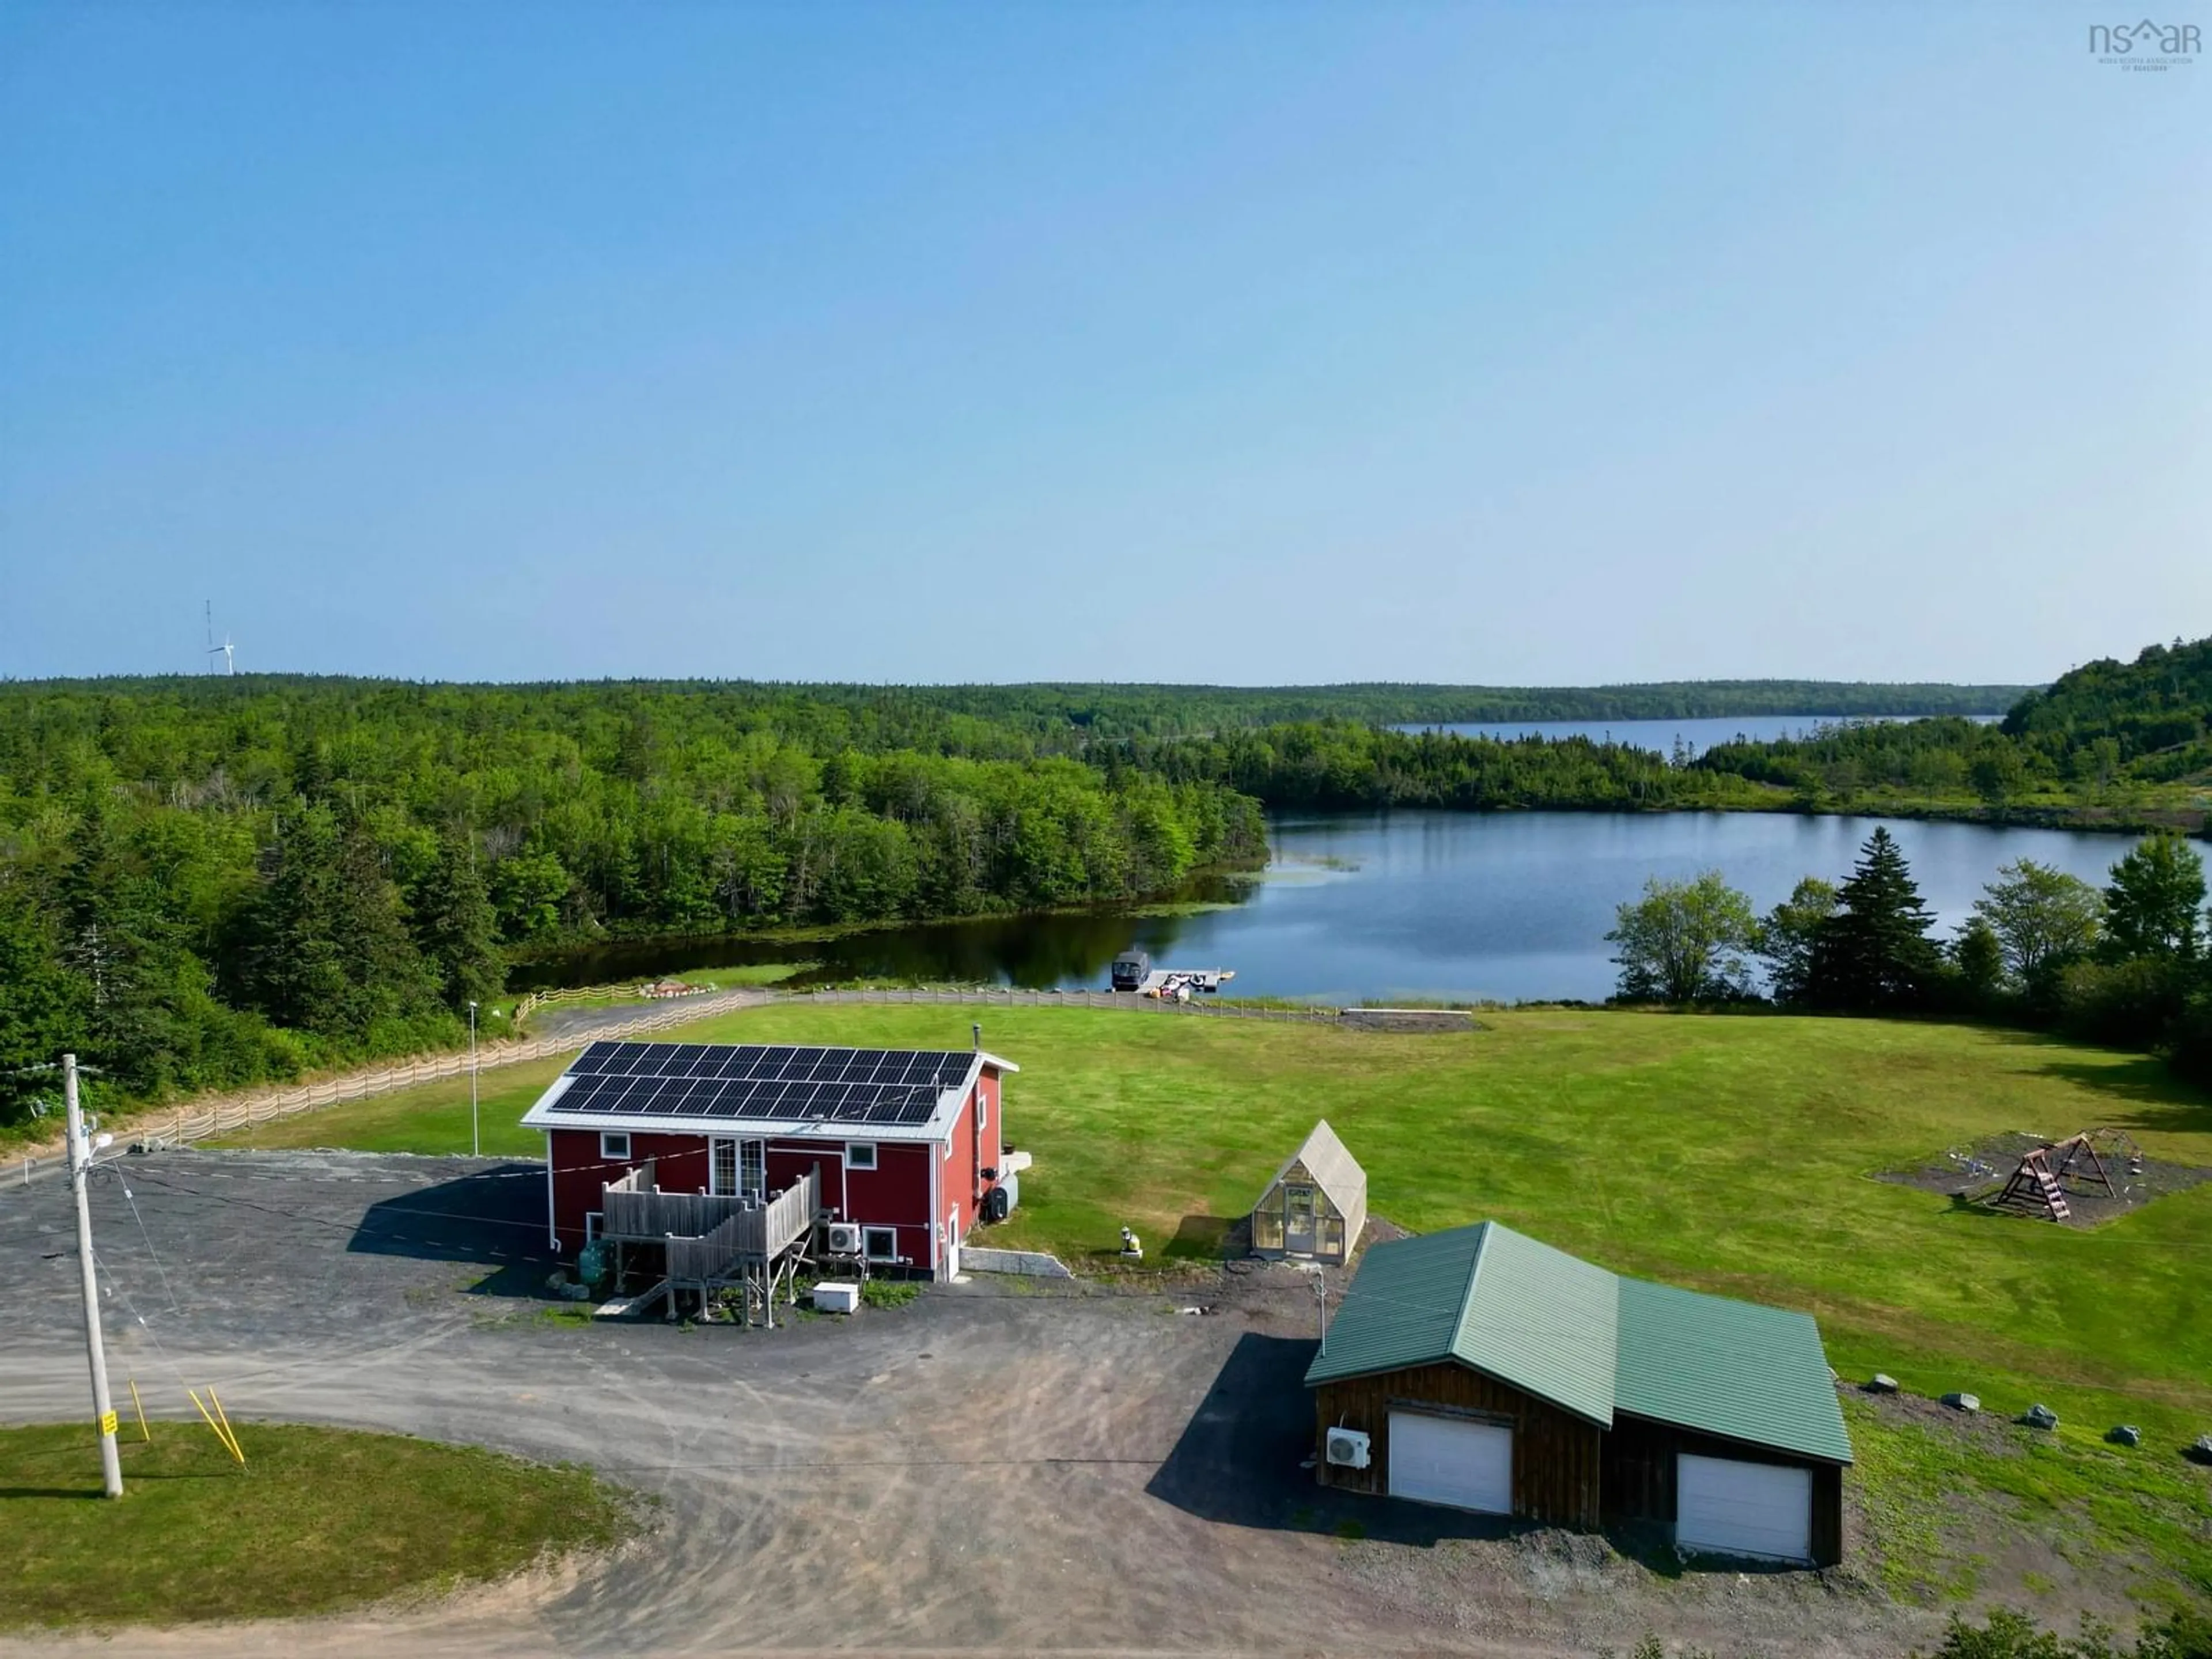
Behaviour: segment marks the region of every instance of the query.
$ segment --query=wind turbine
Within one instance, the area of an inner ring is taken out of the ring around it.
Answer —
[[[211,600],[206,603],[206,619],[208,646],[206,653],[210,659],[219,654],[224,660],[224,674],[235,675],[234,651],[231,639],[228,633],[220,647],[213,641]],[[213,662],[210,660],[207,672],[212,674],[215,671]]]

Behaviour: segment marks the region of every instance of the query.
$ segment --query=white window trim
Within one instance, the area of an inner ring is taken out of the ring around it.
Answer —
[[[586,1246],[597,1241],[600,1227],[603,1224],[604,1212],[587,1212],[584,1218],[584,1239]]]
[[[878,1261],[896,1261],[898,1255],[897,1231],[895,1227],[865,1225],[862,1231],[863,1256],[867,1260]],[[879,1251],[873,1248],[874,1240],[888,1235],[890,1244],[888,1250]]]
[[[844,1149],[845,1165],[851,1170],[874,1171],[879,1168],[879,1155],[878,1143],[869,1142],[848,1142]]]
[[[603,1132],[599,1134],[599,1156],[603,1161],[628,1161],[631,1158],[632,1137],[628,1132]],[[616,1150],[614,1145],[620,1142],[620,1150]]]

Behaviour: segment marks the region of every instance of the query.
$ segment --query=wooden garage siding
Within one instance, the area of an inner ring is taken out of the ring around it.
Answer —
[[[1378,1494],[1387,1492],[1389,1411],[1431,1406],[1480,1420],[1509,1423],[1514,1430],[1513,1506],[1515,1515],[1543,1523],[1595,1529],[1601,1522],[1601,1437],[1599,1426],[1462,1365],[1440,1364],[1323,1383],[1316,1388],[1317,1468],[1322,1485]],[[1329,1465],[1325,1457],[1327,1431],[1340,1425],[1370,1435],[1370,1463],[1365,1471]]]
[[[1677,1518],[1677,1456],[1683,1453],[1741,1462],[1806,1468],[1812,1474],[1811,1547],[1815,1565],[1832,1566],[1843,1559],[1842,1467],[1808,1459],[1619,1413],[1613,1430],[1603,1436],[1601,1478],[1604,1519],[1607,1522],[1646,1521],[1674,1524]]]

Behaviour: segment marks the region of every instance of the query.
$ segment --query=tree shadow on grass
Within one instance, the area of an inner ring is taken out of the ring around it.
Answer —
[[[2073,1085],[2088,1093],[2108,1097],[2114,1104],[2097,1125],[2046,1126],[2063,1133],[2095,1127],[2166,1133],[2212,1133],[2212,1094],[2178,1077],[2163,1059],[2125,1051],[2113,1051],[2113,1060],[2101,1065],[2060,1056],[2080,1051],[2080,1042],[2039,1033],[2007,1031],[1997,1035],[2010,1046],[2057,1051],[2038,1068],[2046,1076]]]
[[[542,1166],[513,1164],[470,1174],[379,1200],[364,1212],[347,1246],[349,1252],[483,1265],[493,1270],[469,1290],[471,1294],[515,1297],[539,1294],[546,1273],[560,1262],[547,1238],[546,1198]]]

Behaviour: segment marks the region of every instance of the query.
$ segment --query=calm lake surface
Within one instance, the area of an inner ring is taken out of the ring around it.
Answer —
[[[1763,742],[1807,736],[1823,726],[1874,723],[1869,718],[1793,714],[1780,715],[1601,721],[1549,721],[1404,725],[1395,729],[1413,732],[1433,731],[1464,737],[1568,738],[1579,737],[1600,743],[1614,742],[1672,755],[1679,745],[1692,757],[1712,747],[1741,738]],[[1968,716],[1979,723],[1994,723],[2000,715]],[[1902,720],[1919,716],[1891,716]]]
[[[1264,873],[1195,884],[1184,908],[1014,918],[879,930],[812,943],[718,939],[601,947],[516,969],[514,988],[599,983],[757,963],[811,962],[820,966],[799,981],[866,977],[1103,988],[1111,957],[1133,943],[1150,951],[1157,966],[1234,969],[1233,994],[1344,1001],[1407,996],[1501,1000],[1603,999],[1616,977],[1604,939],[1618,903],[1635,896],[1649,877],[1680,878],[1717,868],[1763,911],[1809,873],[1840,881],[1878,822],[1895,835],[1943,932],[1957,925],[2001,864],[2031,857],[2099,884],[2133,837],[1955,823],[1756,813],[1401,813],[1279,817],[1271,826],[1274,855]]]

